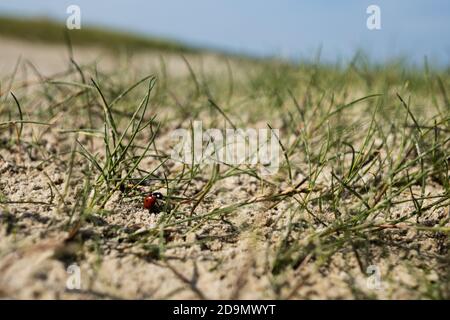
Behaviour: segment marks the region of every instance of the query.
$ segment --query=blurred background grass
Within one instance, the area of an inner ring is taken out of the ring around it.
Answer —
[[[125,49],[150,49],[170,52],[191,53],[198,52],[200,49],[173,41],[155,38],[114,30],[108,30],[97,27],[85,27],[79,30],[68,30],[65,25],[46,18],[21,18],[0,16],[0,36],[12,38],[16,38],[29,41],[36,41],[48,43],[63,43],[67,41],[67,36],[70,32],[70,40],[72,45],[87,46],[95,45],[107,48],[115,51]]]

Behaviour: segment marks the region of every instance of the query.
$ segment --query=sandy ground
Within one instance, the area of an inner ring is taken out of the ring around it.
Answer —
[[[202,225],[197,229],[165,234],[172,246],[166,250],[164,260],[159,259],[142,242],[138,245],[129,242],[130,237],[155,228],[159,217],[144,210],[140,201],[124,201],[117,194],[105,205],[113,214],[98,217],[82,226],[76,238],[83,241],[67,242],[71,230],[65,230],[68,217],[56,207],[43,204],[9,204],[0,207],[0,298],[74,299],[84,298],[157,299],[177,298],[196,299],[259,299],[282,298],[308,299],[327,298],[337,299],[374,297],[379,298],[414,298],[423,296],[421,282],[441,281],[439,275],[448,270],[445,260],[439,259],[447,253],[447,239],[445,235],[429,235],[409,229],[398,228],[384,232],[383,237],[372,241],[388,244],[387,250],[372,248],[368,254],[380,275],[381,285],[370,287],[373,280],[359,265],[354,253],[350,248],[336,252],[326,264],[313,263],[307,256],[297,268],[288,269],[280,276],[274,277],[267,269],[273,258],[273,246],[284,234],[283,226],[288,218],[283,215],[289,204],[281,203],[274,207],[259,202],[241,209],[226,222],[219,220]],[[44,171],[40,166],[41,158],[32,156],[19,146],[4,148],[0,145],[0,189],[9,201],[48,201],[52,196],[49,185],[49,177],[59,191],[63,193],[67,163],[55,161],[46,166]],[[24,61],[29,61],[45,77],[67,70],[68,53],[65,47],[57,45],[31,44],[16,40],[0,39],[0,78],[10,75],[19,57]],[[214,187],[210,193],[208,201],[198,212],[259,195],[257,179],[233,177]],[[88,64],[98,59],[103,70],[114,69],[116,61],[101,49],[89,48],[77,48],[75,52],[76,61],[81,64]],[[49,150],[70,150],[71,143],[49,131],[42,136],[44,147]],[[179,56],[170,55],[166,57],[168,72],[182,77],[188,75],[188,70]],[[448,214],[448,208],[441,208],[423,217],[432,227]],[[150,65],[159,61],[159,55],[154,53],[142,53],[134,60],[137,65]],[[36,81],[37,77],[29,68],[18,70],[15,86],[25,81]],[[225,65],[217,63],[220,59],[212,56],[204,59],[205,70],[213,64],[219,72]],[[79,272],[81,281],[80,289],[72,290],[66,285]],[[75,163],[74,183],[82,183],[82,163]],[[410,210],[412,206],[399,208],[395,215]],[[438,193],[437,186],[429,186],[429,194]],[[77,201],[72,195],[68,197],[68,203]],[[286,188],[285,183],[280,182],[279,190]],[[298,182],[303,178],[300,173],[295,178]],[[164,147],[163,136],[158,143]],[[25,136],[34,134],[25,130]],[[199,240],[208,238],[203,244]],[[200,187],[205,181],[198,181]],[[74,265],[77,269],[71,274]]]
[[[76,62],[81,65],[92,64],[96,64],[99,69],[105,72],[113,70],[117,65],[118,61],[106,50],[102,48],[90,47],[79,47],[70,52],[66,46],[55,44],[56,45],[48,44],[24,42],[16,39],[0,38],[0,74],[2,78],[12,74],[18,62],[21,61],[21,70],[17,70],[16,81],[25,78],[31,81],[39,79],[33,71],[31,65],[44,77],[50,77],[62,72],[66,71],[71,54]],[[179,54],[173,53],[152,52],[139,52],[130,57],[131,67],[143,69],[140,71],[151,70],[161,65],[161,57],[164,57],[166,72],[173,76],[184,77],[189,74],[189,70]],[[201,67],[209,72],[218,73],[222,73],[227,69],[223,59],[213,54],[204,54],[201,58]],[[186,55],[186,58],[195,65],[200,64],[195,55]]]

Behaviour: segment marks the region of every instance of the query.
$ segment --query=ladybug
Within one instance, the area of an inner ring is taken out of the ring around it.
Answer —
[[[161,200],[163,199],[163,195],[159,192],[154,192],[144,198],[144,208],[149,210],[150,211],[155,212],[159,211],[158,209],[157,201],[158,199]]]

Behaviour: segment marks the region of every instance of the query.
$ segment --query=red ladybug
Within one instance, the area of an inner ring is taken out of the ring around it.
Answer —
[[[162,194],[158,192],[153,192],[155,193],[152,193],[148,196],[144,198],[144,208],[150,210],[151,212],[154,208],[155,210],[155,206],[157,199],[163,199],[163,195]]]

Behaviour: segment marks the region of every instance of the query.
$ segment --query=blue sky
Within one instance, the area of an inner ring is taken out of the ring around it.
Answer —
[[[404,55],[413,63],[421,64],[425,55],[432,61],[442,65],[450,65],[450,0],[352,0],[330,1],[318,0],[314,1],[274,0],[171,0],[163,1],[143,0],[111,1],[67,0],[15,0],[0,2],[0,14],[7,14],[52,17],[63,22],[67,18],[66,9],[70,4],[78,4],[81,9],[82,25],[100,25],[180,40],[192,44],[257,55],[275,55],[293,58],[312,58],[321,47],[321,56],[324,61],[348,61],[358,49],[363,49],[375,62]],[[367,13],[366,8],[372,4],[378,5],[381,10],[381,30],[369,31],[366,26]]]

